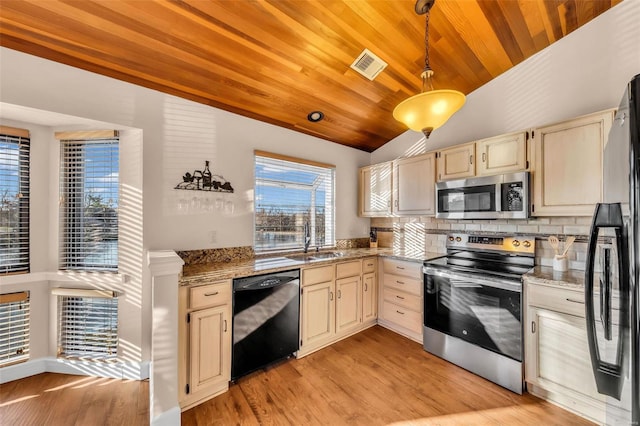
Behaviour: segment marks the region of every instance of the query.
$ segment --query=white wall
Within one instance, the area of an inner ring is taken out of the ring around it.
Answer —
[[[133,365],[149,361],[151,342],[151,292],[149,272],[143,262],[143,251],[153,249],[171,249],[180,250],[253,245],[252,191],[253,187],[253,151],[257,149],[290,155],[336,165],[336,239],[367,237],[370,220],[357,217],[357,168],[370,163],[370,154],[206,106],[4,48],[0,49],[0,124],[30,129],[32,136],[32,176],[31,232],[32,274],[0,278],[1,292],[32,290],[32,305],[39,309],[32,319],[32,356],[55,357],[55,301],[48,295],[51,287],[75,287],[108,288],[120,291],[124,294],[120,304],[120,357]],[[121,131],[121,186],[123,199],[121,203],[120,276],[57,274],[58,226],[58,147],[52,133],[57,130],[74,130],[79,128],[111,128]],[[223,175],[235,188],[235,194],[209,194],[173,189],[185,172],[203,168],[205,160],[211,160],[211,172]],[[29,108],[38,110],[38,120],[57,122],[56,126],[36,125],[29,122]],[[234,208],[218,211],[213,207],[218,197]],[[63,126],[54,115],[45,112],[65,114]],[[7,119],[13,115],[22,117],[21,122]]]
[[[50,111],[142,129],[144,137],[144,230],[145,248],[177,250],[253,245],[252,189],[253,185],[253,149],[259,149],[291,155],[336,165],[336,239],[367,237],[369,220],[357,217],[357,168],[370,163],[370,154],[213,108],[1,47],[0,52],[0,101]],[[223,175],[234,187],[236,193],[224,199],[233,203],[234,213],[209,211],[202,205],[208,202],[212,205],[218,195],[172,190],[185,172],[203,168],[205,160],[210,160],[212,172]],[[180,209],[180,200],[186,201],[189,207]],[[211,237],[211,231],[215,231],[215,242]]]
[[[468,95],[466,105],[442,127],[434,131],[426,143],[422,133],[410,131],[404,133],[372,153],[372,164],[470,141],[547,124],[618,106],[626,85],[640,70],[640,1],[631,0],[622,2],[562,39]]]

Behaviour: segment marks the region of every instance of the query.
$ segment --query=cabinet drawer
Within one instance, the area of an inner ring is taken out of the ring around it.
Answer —
[[[324,282],[333,281],[334,277],[334,265],[328,265],[321,267],[304,269],[302,272],[302,286],[320,283]]]
[[[406,308],[386,301],[383,301],[383,318],[388,321],[392,322],[406,329],[418,334],[422,332],[422,317],[421,313]]]
[[[353,261],[338,263],[336,266],[336,277],[337,279],[359,275],[361,274],[361,260]]]
[[[528,298],[527,303],[528,305],[546,308],[551,310],[581,317],[585,316],[584,294],[583,292],[545,286],[533,285],[527,285],[527,294]]]
[[[419,296],[422,294],[422,290],[423,284],[422,280],[391,274],[385,273],[384,276],[383,283],[385,287],[390,287]]]
[[[376,268],[376,266],[377,258],[367,258],[362,261],[362,272],[363,274],[373,272],[375,272]]]
[[[231,302],[231,285],[230,281],[223,281],[213,284],[194,287],[189,289],[189,309],[197,309],[210,306],[214,306],[226,304]]]
[[[384,290],[384,300],[388,301],[406,308],[416,311],[422,311],[422,301],[421,297],[403,292],[391,287],[386,287]]]
[[[384,272],[398,275],[407,276],[416,279],[422,278],[422,264],[415,262],[405,262],[393,259],[383,258],[383,264]]]

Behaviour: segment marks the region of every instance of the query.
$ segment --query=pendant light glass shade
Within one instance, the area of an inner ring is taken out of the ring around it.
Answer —
[[[422,73],[423,87],[422,93],[413,96],[403,101],[394,108],[393,117],[415,131],[423,132],[428,139],[432,131],[440,127],[456,112],[464,105],[466,98],[464,94],[455,90],[433,90],[431,79],[433,74],[429,62],[429,12],[436,0],[417,0],[415,9],[418,14],[426,14],[425,39],[425,67]]]
[[[458,91],[452,90],[432,90],[415,95],[405,100],[396,106],[393,112],[393,117],[397,120],[403,123],[412,130],[423,132],[428,139],[431,132],[440,127],[456,112],[464,105],[466,99],[464,94]]]

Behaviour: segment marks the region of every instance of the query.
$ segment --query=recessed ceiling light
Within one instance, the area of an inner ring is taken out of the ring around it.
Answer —
[[[324,117],[324,114],[320,111],[312,111],[307,115],[307,119],[311,122],[317,122],[321,121]]]

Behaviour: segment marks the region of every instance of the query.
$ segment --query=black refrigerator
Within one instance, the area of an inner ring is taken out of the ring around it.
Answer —
[[[593,216],[588,247],[585,272],[585,312],[588,342],[593,372],[598,392],[605,396],[605,425],[640,425],[640,333],[639,329],[640,289],[640,73],[632,79],[627,86],[608,137],[603,158],[603,203],[597,205]]]

